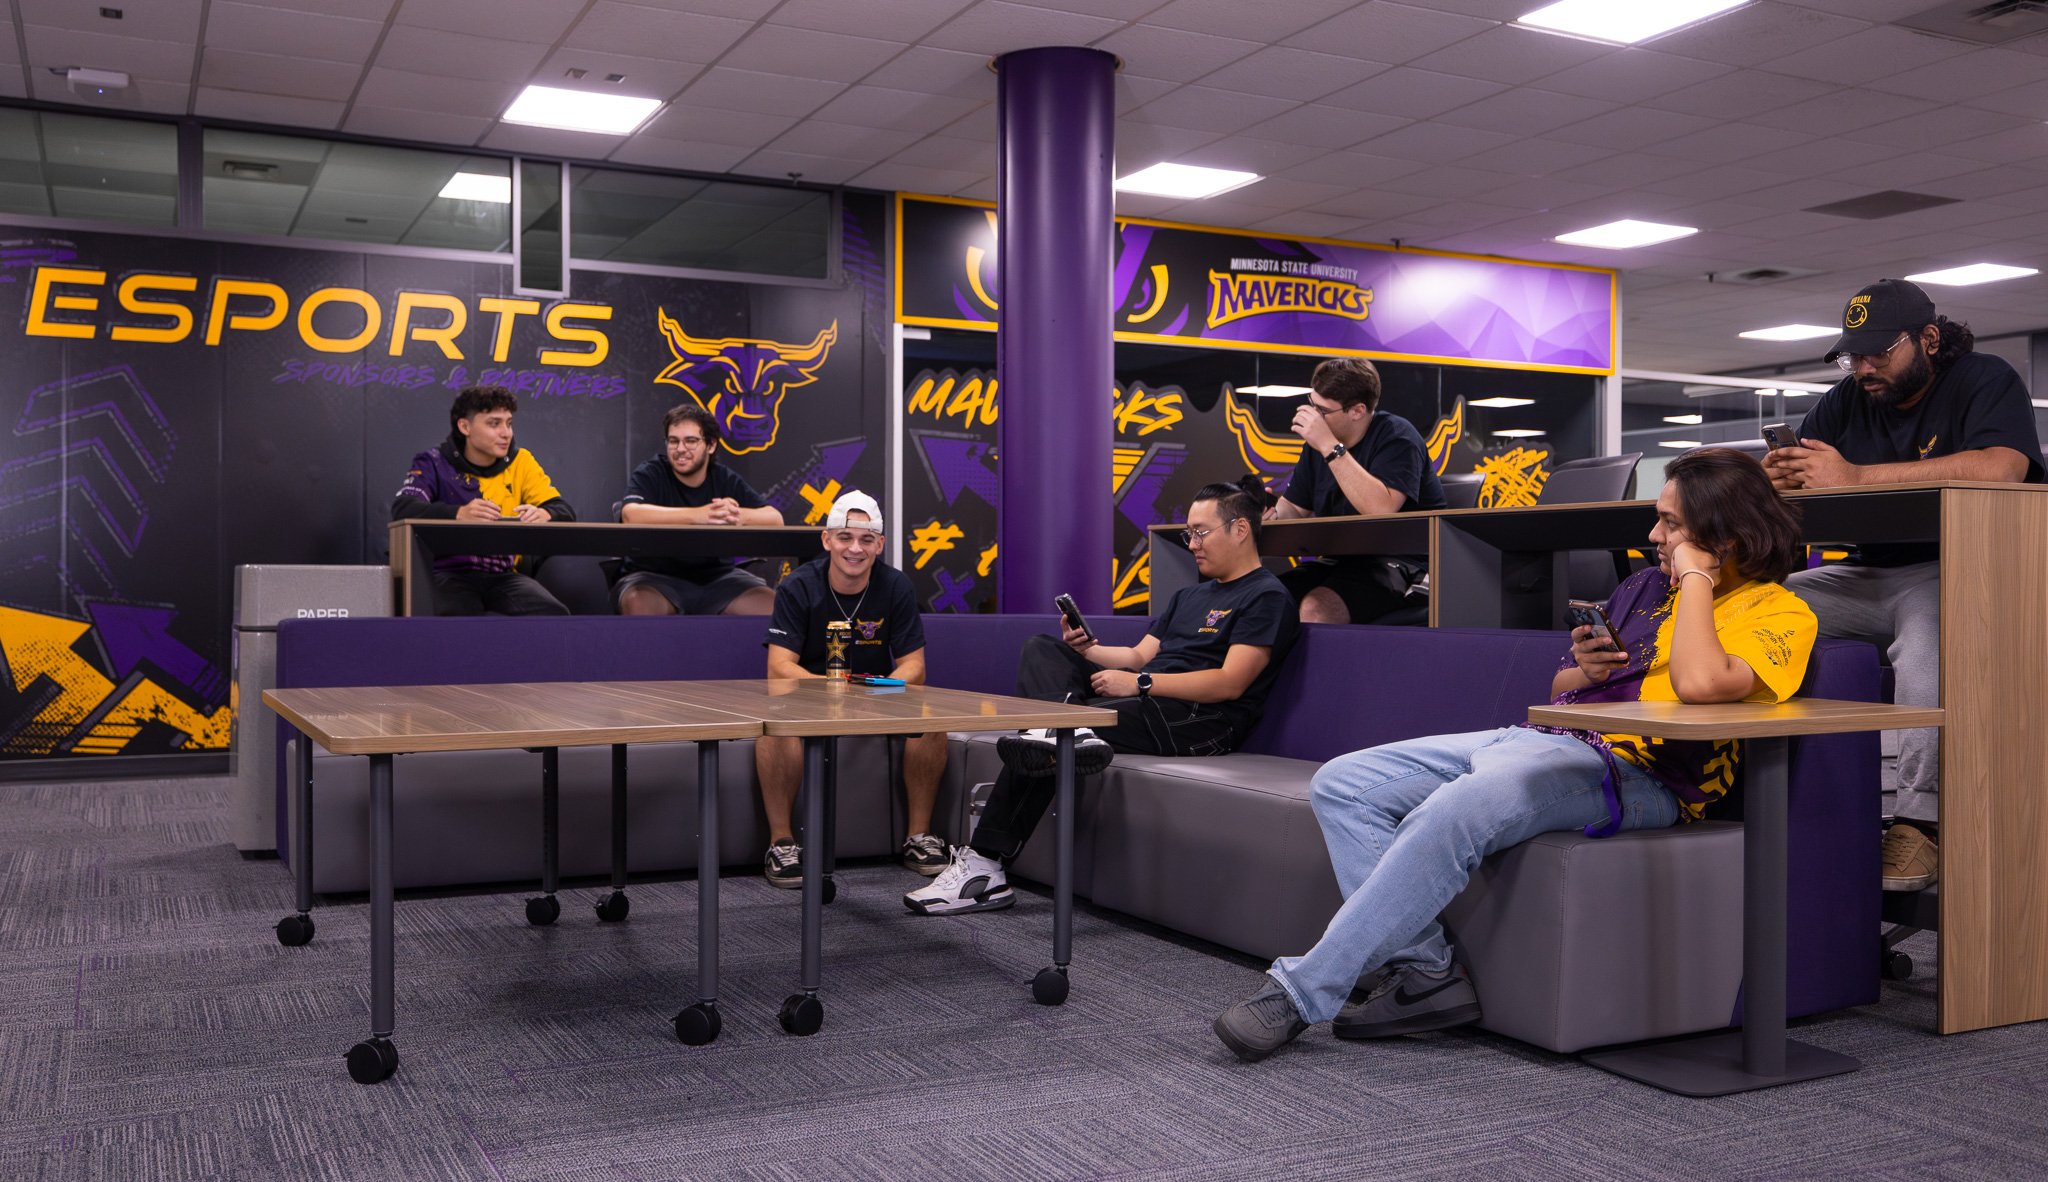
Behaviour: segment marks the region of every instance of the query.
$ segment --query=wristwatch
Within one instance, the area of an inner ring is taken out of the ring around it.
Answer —
[[[1338,442],[1325,456],[1326,462],[1334,463],[1338,459],[1348,453],[1349,449],[1345,444]]]
[[[1139,698],[1148,698],[1153,685],[1153,675],[1148,672],[1141,672],[1137,674],[1136,683]]]

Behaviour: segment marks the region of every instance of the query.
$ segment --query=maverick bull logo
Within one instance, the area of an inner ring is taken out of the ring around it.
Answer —
[[[764,450],[773,445],[779,428],[780,405],[787,390],[813,383],[838,335],[836,320],[807,346],[740,338],[700,339],[689,336],[675,319],[658,309],[658,323],[675,358],[654,380],[686,389],[698,404],[717,418],[724,449],[734,455]]]

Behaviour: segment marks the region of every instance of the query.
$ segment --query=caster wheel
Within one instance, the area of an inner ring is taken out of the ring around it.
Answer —
[[[793,1035],[808,1036],[817,1032],[822,1026],[824,1009],[821,1001],[815,997],[794,993],[785,1000],[778,1015],[779,1022],[784,1030]]]
[[[311,941],[315,932],[315,923],[310,915],[299,914],[285,917],[276,924],[276,937],[281,945],[289,947],[303,946]]]
[[[682,1010],[672,1019],[677,1038],[686,1045],[699,1046],[708,1044],[716,1039],[722,1027],[722,1016],[714,1004],[700,1002]]]
[[[837,897],[836,883],[832,877],[826,877],[822,885],[821,896],[823,905],[831,905]]]
[[[1032,998],[1040,1005],[1055,1006],[1063,1004],[1068,996],[1070,983],[1065,970],[1055,967],[1047,967],[1039,971],[1031,981]]]
[[[526,914],[529,924],[536,926],[545,926],[553,924],[558,918],[560,913],[560,904],[553,895],[530,898],[526,902]]]
[[[390,1077],[398,1067],[398,1055],[393,1044],[386,1038],[373,1038],[354,1045],[346,1055],[347,1068],[352,1079],[361,1084],[367,1085],[380,1082]]]
[[[1884,976],[1892,980],[1903,981],[1911,978],[1914,970],[1914,962],[1910,955],[1895,951],[1888,951],[1884,957],[1883,970]]]
[[[627,918],[630,910],[630,900],[623,892],[615,891],[595,905],[595,911],[599,920],[606,923],[622,921]]]

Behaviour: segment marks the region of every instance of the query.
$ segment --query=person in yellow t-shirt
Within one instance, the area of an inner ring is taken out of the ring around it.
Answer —
[[[1545,832],[1580,829],[1595,837],[1694,820],[1729,788],[1740,751],[1733,745],[1563,731],[1524,725],[1489,731],[1415,739],[1355,752],[1326,764],[1314,778],[1312,800],[1345,901],[1313,950],[1275,961],[1261,990],[1218,1016],[1214,1031],[1242,1060],[1263,1060],[1316,1022],[1331,1019],[1338,1038],[1376,1038],[1461,1025],[1481,1016],[1477,993],[1435,919],[1485,856]],[[1787,700],[1802,683],[1818,629],[1813,612],[1780,582],[1805,556],[1796,517],[1756,460],[1731,449],[1708,449],[1684,455],[1668,465],[1651,536],[1658,562],[1621,583],[1607,605],[1618,645],[1579,627],[1551,685],[1554,702],[1672,700],[1694,703]]]

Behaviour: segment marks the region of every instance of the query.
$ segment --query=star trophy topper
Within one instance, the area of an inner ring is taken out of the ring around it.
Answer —
[[[827,679],[845,682],[849,673],[847,654],[851,639],[851,622],[846,620],[834,620],[826,622],[826,658],[825,675]]]

